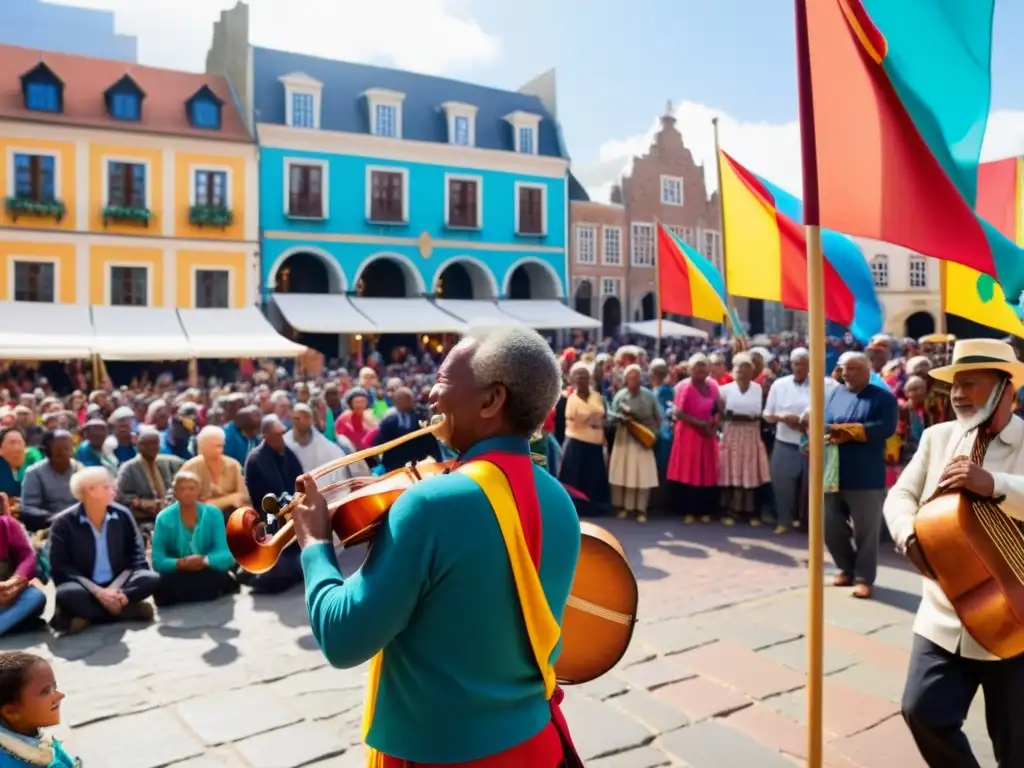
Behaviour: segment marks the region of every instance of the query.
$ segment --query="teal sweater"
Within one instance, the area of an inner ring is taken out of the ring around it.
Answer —
[[[366,742],[387,755],[417,763],[453,763],[479,759],[513,747],[539,733],[551,720],[543,682],[528,640],[504,541],[492,508],[477,483],[460,473],[425,480],[404,493],[393,507],[359,571],[346,580],[340,572],[331,543],[308,546],[300,556],[306,581],[306,602],[313,632],[328,661],[335,667],[354,667],[385,650],[373,724]],[[541,467],[532,468],[543,517],[540,579],[556,620],[561,621],[579,557],[581,527],[572,501],[558,480]],[[502,437],[483,441],[464,454],[467,459],[493,449],[530,456],[526,439]]]
[[[235,563],[227,544],[223,513],[215,507],[207,504],[198,504],[197,522],[194,528],[188,529],[182,523],[177,502],[157,514],[152,537],[152,561],[154,570],[159,573],[175,572],[177,560],[192,555],[202,555],[208,557],[211,569],[226,571]]]

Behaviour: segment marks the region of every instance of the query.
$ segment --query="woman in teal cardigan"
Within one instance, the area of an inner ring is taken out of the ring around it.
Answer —
[[[192,472],[179,472],[174,480],[173,489],[176,502],[157,514],[152,537],[152,562],[154,570],[161,575],[161,582],[154,596],[155,602],[160,606],[182,603],[209,601],[238,591],[238,585],[231,571],[235,563],[227,544],[223,514],[216,507],[198,502],[200,481]]]

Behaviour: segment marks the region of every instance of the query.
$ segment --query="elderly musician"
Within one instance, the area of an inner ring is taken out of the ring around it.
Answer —
[[[574,575],[580,547],[580,524],[570,496],[552,475],[531,461],[529,442],[560,395],[558,363],[542,337],[529,329],[474,330],[453,349],[439,369],[431,395],[432,406],[447,419],[445,440],[460,456],[458,469],[413,485],[395,502],[360,571],[345,580],[336,562],[327,507],[308,474],[301,479],[307,500],[293,513],[306,582],[306,597],[313,633],[331,665],[352,668],[372,658],[364,731],[373,766],[384,768],[447,766],[581,767],[559,709],[553,668],[560,625]]]
[[[984,694],[986,720],[995,758],[1000,766],[1024,766],[1024,731],[1018,722],[1024,705],[1024,655],[1002,660],[986,651],[963,627],[951,603],[943,593],[915,536],[915,515],[936,492],[957,491],[992,500],[1019,530],[1024,512],[1024,422],[1013,417],[1015,392],[1024,385],[1024,369],[1010,345],[996,340],[965,340],[956,342],[951,365],[931,371],[932,378],[952,384],[951,403],[957,420],[934,425],[923,432],[918,449],[890,492],[883,511],[897,548],[925,575],[922,598],[913,629],[913,647],[902,705],[903,715],[926,763],[933,768],[966,768],[979,765],[961,728],[979,686]]]

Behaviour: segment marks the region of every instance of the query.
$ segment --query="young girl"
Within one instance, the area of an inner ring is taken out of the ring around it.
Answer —
[[[39,730],[60,724],[60,705],[65,696],[57,687],[53,671],[49,663],[39,656],[21,652],[2,652],[0,656],[0,765],[12,768],[81,768],[81,762],[69,756],[56,739],[44,739]]]

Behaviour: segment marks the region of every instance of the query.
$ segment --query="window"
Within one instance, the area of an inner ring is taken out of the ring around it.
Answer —
[[[668,226],[667,229],[682,240],[686,244],[696,249],[697,245],[694,228],[683,226]]]
[[[194,205],[221,208],[227,208],[227,173],[223,171],[197,170],[195,174],[195,194]]]
[[[148,268],[139,266],[112,266],[110,274],[110,301],[113,306],[148,306]]]
[[[310,93],[292,93],[292,126],[296,127],[311,128],[315,128],[314,113],[314,96]]]
[[[879,254],[871,261],[870,266],[874,284],[878,288],[887,288],[889,285],[889,268],[888,259],[885,254]]]
[[[520,184],[517,187],[517,234],[526,235],[545,235],[544,187]]]
[[[319,165],[290,164],[288,167],[289,189],[288,215],[296,217],[309,218],[324,218],[323,193],[323,167]]]
[[[602,297],[613,296],[617,296],[619,293],[619,280],[614,278],[603,278],[601,285],[601,293]]]
[[[479,198],[480,182],[476,179],[449,177],[448,181],[447,200],[447,225],[453,227],[480,228],[479,205]]]
[[[665,176],[661,176],[661,200],[662,204],[678,206],[683,206],[683,181],[681,177]]]
[[[603,250],[603,264],[610,266],[621,266],[622,262],[622,228],[605,226],[603,230],[604,235]]]
[[[717,231],[711,230],[703,230],[703,240],[701,253],[716,269],[721,270],[721,260],[720,235]]]
[[[633,223],[631,230],[631,262],[632,266],[653,267],[655,262],[655,246],[653,225],[646,223]]]
[[[534,137],[535,136],[533,126],[520,126],[518,129],[518,152],[525,154],[536,154]]]
[[[375,107],[375,135],[387,137],[398,137],[397,127],[398,121],[398,107],[390,104],[377,104]]]
[[[55,168],[56,162],[55,157],[46,155],[14,154],[15,171],[14,190],[14,197],[40,202],[55,199]]]
[[[400,171],[391,171],[371,170],[371,192],[369,220],[374,222],[395,223],[404,223],[406,219],[404,205],[404,190],[405,174]]]
[[[51,262],[27,261],[14,261],[14,299],[17,301],[54,303],[55,265]]]
[[[126,208],[147,209],[146,180],[146,168],[145,164],[117,161],[111,161],[108,165],[108,196],[107,205]]]
[[[576,227],[576,262],[579,264],[591,265],[597,263],[596,252],[596,227],[592,225],[577,224]]]
[[[452,143],[457,145],[470,146],[470,119],[466,116],[455,116],[453,122],[453,128]]]
[[[195,286],[195,308],[227,308],[231,305],[229,301],[230,285],[230,274],[228,270],[219,270],[197,269],[194,274]]]
[[[60,90],[56,84],[48,82],[31,82],[26,85],[25,98],[26,108],[33,111],[54,112],[60,112]]]
[[[926,289],[928,286],[928,277],[927,262],[924,258],[917,256],[912,256],[909,261],[909,286],[913,289]]]
[[[140,120],[141,114],[141,101],[136,93],[121,92],[110,94],[110,115],[116,119],[130,121],[136,121]]]
[[[190,109],[192,126],[196,128],[216,130],[220,129],[221,125],[221,105],[212,100],[203,98],[198,98],[192,101]]]

